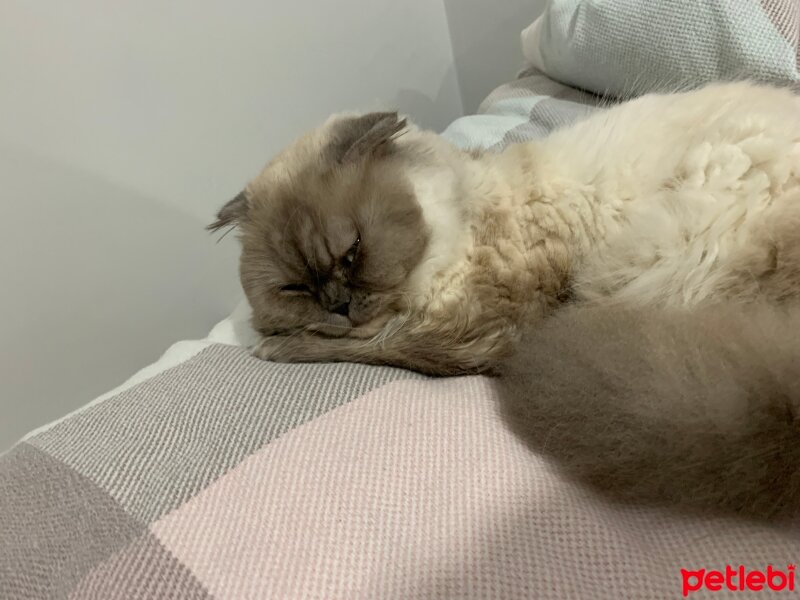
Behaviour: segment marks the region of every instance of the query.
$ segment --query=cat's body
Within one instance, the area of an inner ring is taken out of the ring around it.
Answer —
[[[242,243],[241,278],[262,342],[253,350],[260,358],[283,361],[347,361],[394,365],[444,375],[483,372],[506,365],[499,383],[503,405],[516,430],[540,451],[553,453],[572,475],[625,499],[658,501],[768,515],[793,513],[800,498],[800,377],[800,344],[794,340],[800,321],[800,288],[800,101],[787,91],[736,82],[673,95],[650,95],[598,113],[543,140],[512,146],[498,154],[460,151],[435,134],[408,126],[393,113],[336,116],[286,149],[221,212],[211,229],[238,224]],[[561,308],[548,318],[566,300],[580,308]]]
[[[787,91],[741,83],[716,85],[682,94],[646,96],[602,112],[539,141],[512,146],[498,154],[461,152],[434,134],[409,127],[390,114],[334,118],[280,154],[221,214],[214,227],[238,222],[243,240],[242,281],[254,311],[254,324],[266,337],[255,353],[264,359],[294,361],[353,361],[397,365],[442,375],[491,370],[509,351],[521,327],[545,316],[566,297],[605,303],[697,305],[717,296],[744,302],[762,296],[778,301],[795,296],[800,282],[800,101]]]
[[[495,381],[502,411],[509,425],[539,455],[550,457],[567,474],[616,499],[702,510],[723,510],[758,517],[792,517],[800,511],[800,346],[796,337],[800,327],[800,306],[778,308],[768,302],[736,305],[728,303],[699,307],[690,311],[669,308],[581,307],[566,308],[527,332]]]

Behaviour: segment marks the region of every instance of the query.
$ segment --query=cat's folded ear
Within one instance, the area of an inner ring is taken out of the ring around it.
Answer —
[[[390,152],[392,140],[406,128],[406,120],[400,118],[397,112],[376,112],[346,119],[339,123],[334,133],[335,139],[331,146],[336,161],[341,164],[350,164],[364,158]]]
[[[214,232],[228,225],[237,225],[246,214],[248,209],[248,200],[244,191],[242,191],[235,197],[224,205],[217,214],[216,220],[205,228],[208,230]]]

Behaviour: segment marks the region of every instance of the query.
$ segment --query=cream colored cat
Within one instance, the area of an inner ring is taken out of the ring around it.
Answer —
[[[511,146],[499,154],[462,152],[435,134],[409,126],[392,113],[336,116],[286,149],[238,196],[222,209],[211,229],[238,223],[243,245],[241,280],[253,309],[254,326],[266,337],[254,352],[264,359],[284,361],[349,361],[396,365],[442,375],[490,370],[509,350],[521,327],[535,322],[565,300],[685,307],[721,299],[785,301],[800,290],[800,101],[788,91],[735,82],[673,95],[648,95],[598,113],[543,140]]]

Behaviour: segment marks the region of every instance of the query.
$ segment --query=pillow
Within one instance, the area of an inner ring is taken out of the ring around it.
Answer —
[[[600,94],[625,97],[650,92],[692,87],[711,81],[741,79],[750,79],[780,84],[798,83],[798,68],[800,28],[800,3],[793,0],[550,0],[542,15],[522,33],[523,53],[530,64],[559,81]]]

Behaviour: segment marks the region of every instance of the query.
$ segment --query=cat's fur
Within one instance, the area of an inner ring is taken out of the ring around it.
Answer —
[[[796,515],[800,506],[800,328],[800,307],[778,308],[768,303],[748,305],[728,304],[691,309],[598,307],[564,309],[528,332],[496,381],[503,413],[514,430],[540,454],[552,456],[567,473],[616,499],[674,505],[696,509],[722,509],[764,518]]]
[[[243,244],[240,278],[253,309],[253,324],[266,337],[255,352],[261,358],[285,361],[351,361],[397,365],[437,374],[477,373],[494,367],[510,350],[521,326],[541,319],[568,295],[577,300],[670,306],[697,305],[719,296],[741,301],[764,297],[780,302],[796,295],[800,281],[800,101],[788,91],[734,82],[673,95],[649,95],[598,113],[541,141],[511,146],[499,154],[462,152],[435,135],[406,124],[394,114],[340,115],[293,143],[221,211],[212,229],[238,223]]]

